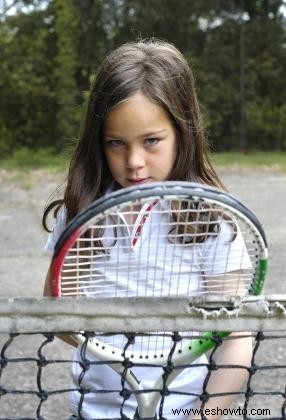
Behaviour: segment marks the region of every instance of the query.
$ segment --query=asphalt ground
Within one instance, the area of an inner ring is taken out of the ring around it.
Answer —
[[[62,179],[62,175],[38,170],[20,174],[0,171],[0,226],[1,230],[0,241],[0,297],[42,297],[43,284],[50,258],[43,250],[47,236],[41,225],[42,212],[50,196]],[[286,250],[286,175],[265,170],[248,170],[234,169],[220,172],[222,179],[231,193],[239,198],[254,211],[261,221],[265,229],[269,245],[270,262],[268,275],[263,294],[286,294],[284,269]],[[16,389],[37,390],[36,376],[39,370],[34,361],[11,363],[3,369],[0,379],[0,386]],[[36,409],[39,404],[39,396],[16,394],[0,396],[0,418],[37,418]],[[50,391],[57,389],[67,389],[69,385],[69,362],[44,366],[41,380],[44,388]],[[15,338],[4,354],[10,357],[37,357],[37,351],[44,338],[36,336],[21,336]],[[258,353],[259,361],[266,365],[281,365],[286,363],[286,347],[285,340],[266,340]],[[265,388],[285,393],[285,369],[264,369],[253,383],[262,393]],[[65,392],[50,396],[41,406],[40,414],[47,419],[68,419],[67,398]],[[55,342],[44,347],[44,355],[55,359],[71,360],[72,348],[56,339]],[[260,408],[270,408],[272,417],[281,418],[281,406],[284,400],[281,396],[264,395],[257,403]],[[7,340],[8,336],[0,335],[0,349]],[[241,400],[237,405],[242,406]]]

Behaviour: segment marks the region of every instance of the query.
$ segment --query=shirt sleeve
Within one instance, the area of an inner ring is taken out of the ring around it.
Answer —
[[[66,226],[66,210],[63,206],[59,211],[53,227],[53,229],[49,236],[45,246],[45,251],[51,254],[54,252],[54,249],[57,242],[60,236],[64,230]]]
[[[225,222],[220,222],[220,229],[217,236],[207,239],[205,247],[203,261],[204,261],[203,268],[205,275],[210,276],[219,275],[228,272],[252,268],[252,264],[249,256],[239,227],[237,225],[237,231],[234,233],[229,223]]]

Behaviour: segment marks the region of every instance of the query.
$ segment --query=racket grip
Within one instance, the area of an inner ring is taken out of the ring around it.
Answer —
[[[156,415],[153,417],[147,417],[149,418],[143,417],[144,418],[140,417],[139,412],[137,407],[135,414],[133,418],[133,420],[156,420],[158,419]],[[124,417],[123,418],[124,420]]]

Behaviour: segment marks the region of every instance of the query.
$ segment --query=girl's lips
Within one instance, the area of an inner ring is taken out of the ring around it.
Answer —
[[[140,178],[136,179],[128,179],[129,182],[135,184],[145,183],[148,182],[149,178],[139,179]]]

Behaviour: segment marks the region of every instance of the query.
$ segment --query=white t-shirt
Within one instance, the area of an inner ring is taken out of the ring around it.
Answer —
[[[112,289],[112,285],[117,284],[118,297],[122,289],[122,295],[133,296],[163,296],[178,295],[185,296],[196,295],[204,292],[202,277],[198,274],[201,270],[208,276],[214,276],[241,268],[247,268],[252,267],[247,254],[244,253],[242,262],[237,260],[237,254],[241,255],[241,250],[244,246],[240,231],[232,241],[232,231],[227,223],[222,222],[217,236],[193,247],[175,245],[166,239],[165,243],[153,243],[153,248],[156,252],[140,257],[140,264],[144,269],[131,271],[130,267],[138,267],[137,257],[140,247],[144,248],[144,241],[148,241],[149,246],[159,235],[164,238],[164,229],[170,229],[164,221],[168,214],[161,216],[155,210],[161,208],[166,209],[166,203],[161,200],[151,210],[149,217],[145,219],[147,204],[143,206],[132,229],[128,226],[123,216],[119,215],[122,221],[118,237],[123,236],[123,241],[118,240],[115,245],[110,247],[108,269],[101,261],[105,256],[99,255],[96,264],[96,274],[98,279],[96,287],[96,297],[106,297]],[[85,394],[81,414],[84,418],[120,418],[120,409],[123,400],[118,391],[122,389],[120,376],[116,373],[108,365],[91,365],[81,381],[81,385],[91,390],[98,391],[106,390],[118,392],[99,393],[93,392]],[[207,358],[203,355],[193,363],[192,367],[184,369],[169,386],[169,390],[177,393],[165,397],[163,414],[168,419],[185,419],[189,416],[182,414],[173,414],[172,410],[183,408],[187,409],[194,408],[197,397],[201,392],[204,379],[207,372]],[[132,369],[135,375],[140,378],[144,389],[152,388],[156,379],[163,372],[161,368],[145,367],[137,367]],[[63,208],[59,213],[52,233],[49,237],[46,246],[46,250],[53,252],[55,244],[65,227],[65,212]],[[123,413],[133,419],[137,405],[134,396],[125,401]],[[70,410],[73,414],[78,415],[78,406],[81,395],[76,391],[69,393]],[[72,363],[72,388],[78,388],[78,382],[82,369],[79,363]],[[112,227],[106,227],[103,239],[107,244],[112,232],[109,231]],[[80,347],[75,352],[74,361],[81,361]],[[189,279],[190,263],[196,273],[192,278],[191,285]],[[214,266],[212,262],[213,255],[219,252],[221,256]],[[122,267],[129,266],[128,274],[123,270],[118,271],[118,260]],[[140,237],[136,236],[139,227],[144,219],[144,224],[140,230]],[[204,267],[196,267],[201,261],[205,261]],[[96,361],[94,356],[87,354],[88,359]],[[178,261],[177,267],[172,261]],[[183,395],[190,392],[195,395]],[[132,260],[136,260],[136,264],[132,264]],[[87,287],[86,295],[90,294]]]

